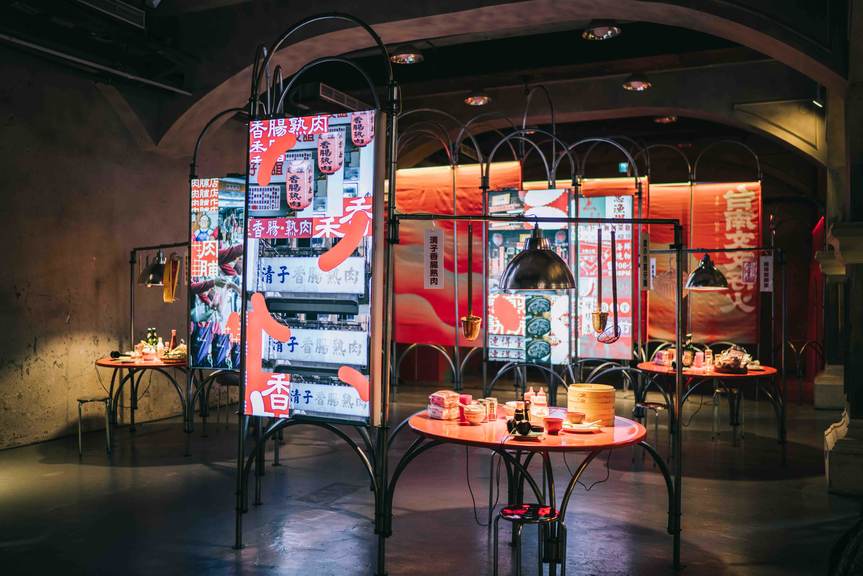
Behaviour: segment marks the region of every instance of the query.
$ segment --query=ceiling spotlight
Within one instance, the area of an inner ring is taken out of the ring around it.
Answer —
[[[464,100],[465,104],[472,106],[485,106],[491,102],[491,97],[483,90],[475,90],[469,94]]]
[[[633,73],[624,81],[622,85],[625,90],[630,91],[641,92],[651,88],[652,84],[646,75],[642,73]]]
[[[398,46],[390,55],[390,61],[395,64],[408,65],[417,64],[423,62],[424,58],[423,54],[413,45]]]
[[[586,40],[595,41],[601,41],[611,39],[620,35],[622,30],[618,24],[611,20],[592,20],[582,33],[582,38]]]
[[[665,115],[663,116],[658,116],[654,118],[654,122],[658,124],[670,124],[678,122],[678,117],[675,115]]]

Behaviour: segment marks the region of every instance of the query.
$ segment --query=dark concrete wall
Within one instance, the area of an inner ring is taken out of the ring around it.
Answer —
[[[167,158],[157,153],[126,107],[116,105],[113,87],[96,84],[89,76],[19,52],[0,47],[0,65],[4,80],[0,85],[0,174],[3,178],[0,205],[0,245],[5,247],[0,295],[0,449],[72,433],[77,423],[77,397],[100,392],[110,381],[110,372],[94,368],[94,360],[128,344],[128,255],[132,246],[184,240],[187,234],[188,158]],[[205,148],[201,174],[215,176],[242,169],[244,137],[238,128],[224,128],[214,132]],[[166,333],[172,326],[185,333],[185,303],[163,305],[155,289],[138,289],[141,306],[136,322],[141,329],[153,324]],[[140,420],[179,414],[179,401],[169,385],[155,377],[140,405]],[[98,424],[102,410],[91,407],[93,424]]]

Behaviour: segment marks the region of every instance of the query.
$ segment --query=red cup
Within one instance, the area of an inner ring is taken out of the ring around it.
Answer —
[[[473,401],[471,394],[459,394],[459,401],[460,404],[459,409],[459,417],[460,421],[465,422],[467,421],[464,414],[464,409],[462,405],[470,405]]]
[[[544,424],[546,432],[551,435],[557,435],[562,430],[563,424],[563,418],[559,417],[554,417],[548,416],[544,418]]]

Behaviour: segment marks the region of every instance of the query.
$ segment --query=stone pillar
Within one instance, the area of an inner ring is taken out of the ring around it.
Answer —
[[[828,186],[827,195],[828,239],[831,249],[819,259],[823,269],[839,283],[833,296],[834,302],[825,302],[825,333],[830,321],[841,323],[838,330],[841,340],[833,343],[833,350],[825,351],[828,358],[840,358],[844,363],[844,390],[846,405],[842,418],[825,432],[825,458],[828,488],[831,492],[852,495],[863,495],[863,386],[863,38],[863,15],[863,0],[853,0],[849,33],[849,84],[842,103],[835,102],[840,94],[828,99],[828,105],[842,106],[840,110],[828,111]],[[829,316],[838,313],[835,319]],[[831,187],[830,178],[835,179]]]

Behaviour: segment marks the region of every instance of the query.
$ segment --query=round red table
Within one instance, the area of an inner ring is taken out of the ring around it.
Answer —
[[[545,434],[541,439],[529,440],[519,439],[508,433],[503,409],[499,406],[498,419],[475,426],[455,420],[436,420],[429,417],[426,411],[418,412],[407,419],[395,430],[394,437],[402,428],[409,427],[418,437],[397,464],[388,488],[385,534],[391,533],[393,495],[399,478],[411,461],[424,451],[443,444],[454,444],[491,450],[505,461],[507,472],[509,505],[523,504],[524,482],[528,483],[538,504],[557,506],[553,469],[550,458],[551,453],[582,452],[586,456],[572,474],[560,502],[558,520],[549,526],[543,540],[543,561],[549,565],[549,575],[556,574],[557,565],[564,565],[566,541],[565,513],[574,489],[592,460],[603,451],[622,447],[640,445],[651,455],[664,476],[669,499],[668,530],[677,541],[680,532],[673,529],[675,514],[674,484],[665,462],[652,446],[645,441],[647,431],[641,423],[621,417],[615,417],[615,425],[592,433],[574,433],[562,431],[557,435]],[[530,459],[539,454],[543,463],[543,476],[539,483],[533,477],[529,469]],[[561,408],[549,408],[551,416],[565,416],[565,410]]]
[[[693,392],[706,382],[713,382],[727,393],[729,405],[730,423],[732,427],[733,440],[736,444],[738,437],[738,429],[741,424],[740,386],[747,382],[754,382],[770,401],[776,414],[777,422],[777,434],[779,442],[785,444],[785,416],[784,397],[781,390],[776,386],[773,378],[779,371],[774,367],[762,365],[760,370],[749,370],[744,373],[729,373],[703,369],[683,368],[683,374],[685,381],[681,407]],[[676,372],[672,367],[651,362],[642,362],[637,365],[638,369],[654,377],[644,385],[636,396],[636,402],[643,402],[648,387],[656,383],[655,377],[667,376],[673,378]],[[674,404],[668,394],[656,384],[660,391],[666,398],[671,413],[674,409]],[[765,387],[765,382],[773,383],[771,387]]]
[[[179,397],[182,411],[184,430],[188,432],[190,428],[189,418],[190,410],[189,403],[192,399],[191,386],[191,379],[187,378],[185,393],[169,369],[178,369],[186,373],[187,365],[187,360],[169,360],[161,359],[153,361],[129,360],[123,360],[106,357],[95,361],[97,367],[113,369],[109,393],[111,400],[111,421],[114,426],[117,422],[117,411],[118,403],[124,387],[128,381],[131,387],[130,431],[135,432],[135,414],[137,407],[139,385],[142,378],[147,371],[154,371],[163,375],[173,386]]]

